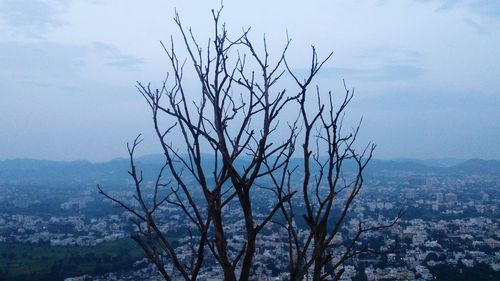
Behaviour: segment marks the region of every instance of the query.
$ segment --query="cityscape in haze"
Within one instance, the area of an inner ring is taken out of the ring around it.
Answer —
[[[26,0],[0,0],[0,277],[0,281],[49,280],[81,281],[105,280],[500,280],[500,2],[491,0],[313,1],[238,1]]]

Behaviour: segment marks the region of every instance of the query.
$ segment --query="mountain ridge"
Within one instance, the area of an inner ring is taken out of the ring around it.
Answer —
[[[0,183],[58,185],[78,185],[107,184],[125,184],[131,179],[128,174],[129,166],[129,159],[122,158],[115,159],[105,162],[98,162],[94,163],[86,160],[68,161],[25,159],[0,160]],[[452,166],[440,165],[438,161],[434,160],[404,159],[385,160],[379,159],[372,159],[366,170],[367,175],[383,173],[448,174],[452,175],[465,173],[470,174],[500,174],[500,161],[494,160],[475,159],[469,159]],[[163,155],[159,154],[140,156],[135,159],[136,164],[144,173],[145,178],[154,178],[163,163]],[[211,156],[206,155],[205,164],[208,170],[212,167]],[[296,165],[300,164],[300,158],[293,158],[291,163]],[[346,163],[346,168],[350,169],[354,167],[353,163]]]

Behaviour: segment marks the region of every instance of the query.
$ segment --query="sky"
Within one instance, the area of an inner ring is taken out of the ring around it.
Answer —
[[[355,97],[349,110],[349,116],[356,120],[364,118],[359,142],[376,142],[375,157],[383,159],[404,158],[469,158],[500,159],[500,0],[404,0],[300,1],[286,0],[266,1],[260,0],[248,1],[225,0],[222,17],[233,34],[251,26],[251,38],[257,41],[265,36],[272,53],[278,55],[288,35],[293,39],[287,58],[295,71],[308,68],[311,44],[315,46],[321,57],[333,51],[333,56],[318,77],[318,84],[335,92],[342,90],[342,79],[355,90]],[[0,159],[29,158],[67,161],[84,159],[98,162],[126,156],[126,143],[142,132],[145,140],[138,154],[158,153],[159,147],[153,133],[152,121],[146,104],[135,88],[136,81],[159,83],[169,70],[167,58],[159,42],[178,38],[179,33],[172,20],[176,9],[186,26],[191,26],[197,37],[205,40],[212,34],[211,9],[219,7],[221,1],[116,0],[0,0]]]

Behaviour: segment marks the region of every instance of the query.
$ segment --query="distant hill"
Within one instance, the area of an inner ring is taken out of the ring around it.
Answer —
[[[416,160],[409,159],[403,160],[380,160],[374,159],[367,167],[367,172],[372,173],[381,173],[400,172],[423,173],[438,173],[443,172],[444,168],[432,165]]]
[[[462,163],[468,160],[467,159],[449,158],[427,159],[422,159],[424,160],[419,159],[403,158],[396,158],[398,159],[393,159],[393,161],[404,162],[410,162],[420,164],[425,166],[440,167],[445,167],[443,168],[454,166]]]
[[[87,161],[74,161],[70,162],[24,159],[0,160],[0,183],[9,183],[43,185],[81,185],[108,184],[117,185],[127,183],[130,179],[129,173],[129,159],[115,159],[111,161],[100,163],[94,163]],[[476,174],[480,175],[489,174],[500,175],[500,161],[475,159],[467,160],[451,166],[445,166],[441,160],[421,160],[409,159],[383,160],[373,159],[366,171],[368,175],[398,173],[421,174]],[[153,179],[164,161],[162,155],[148,155],[136,158],[136,164],[144,173],[145,179]],[[205,169],[210,170],[212,164],[208,155]],[[293,158],[291,165],[300,165],[301,159]],[[354,169],[353,163],[345,163],[348,169]]]
[[[13,183],[43,185],[80,185],[107,184],[123,184],[130,180],[128,173],[129,167],[129,161],[125,159],[116,159],[108,162],[100,163],[92,163],[88,161],[78,161],[70,162],[24,159],[0,161],[0,183]],[[138,164],[144,172],[145,177],[153,177],[161,166],[153,163],[142,163],[138,160]]]
[[[472,159],[451,167],[449,169],[457,173],[462,173],[483,174],[500,174],[500,161],[476,159]]]

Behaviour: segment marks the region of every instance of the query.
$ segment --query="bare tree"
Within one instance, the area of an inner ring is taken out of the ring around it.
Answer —
[[[332,92],[322,93],[317,86],[310,91],[312,81],[332,54],[320,61],[314,46],[312,50],[311,66],[305,77],[299,77],[288,64],[286,56],[291,40],[288,39],[280,55],[272,61],[265,38],[262,45],[256,47],[249,38],[249,29],[245,30],[236,38],[230,40],[225,24],[220,22],[221,9],[213,12],[214,33],[204,50],[190,29],[185,29],[177,13],[174,19],[180,33],[187,56],[186,60],[179,59],[174,41],[167,45],[162,43],[172,70],[158,89],[138,82],[137,87],[151,109],[155,131],[163,149],[165,161],[151,189],[146,192],[144,180],[134,161],[134,153],[141,140],[139,135],[128,147],[131,167],[130,172],[135,188],[135,206],[110,195],[98,186],[100,193],[128,211],[131,215],[137,231],[133,238],[167,281],[179,277],[185,280],[195,280],[210,258],[222,269],[224,280],[248,280],[252,278],[258,242],[265,232],[277,227],[282,230],[288,258],[288,279],[293,280],[338,280],[342,274],[345,261],[354,256],[372,249],[357,243],[364,232],[379,230],[393,225],[399,217],[386,225],[376,226],[359,223],[341,253],[332,253],[338,247],[333,240],[346,226],[346,219],[363,185],[363,173],[372,156],[375,146],[370,144],[359,153],[355,147],[359,125],[350,131],[343,128],[343,118],[354,93],[346,87],[339,103]],[[165,206],[174,207],[188,219],[189,251],[178,249],[169,238],[168,231],[161,226],[166,218],[158,214]],[[236,219],[242,222],[240,232],[244,234],[244,244],[230,243],[233,229],[225,212],[229,207],[242,216]],[[184,77],[186,61],[197,78],[199,90],[195,97],[186,87]],[[284,81],[290,81],[297,86],[297,91],[291,94],[279,86]],[[267,200],[264,209],[257,200]],[[346,169],[346,163],[354,163],[354,168]]]

